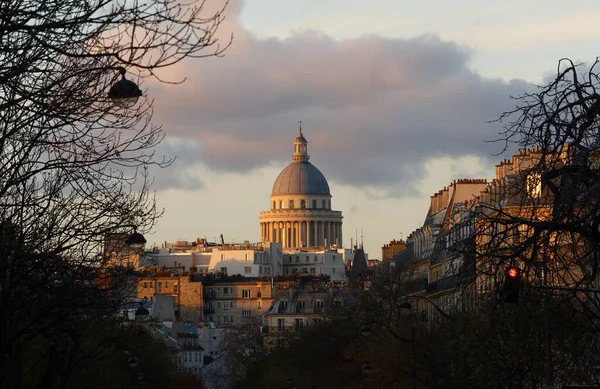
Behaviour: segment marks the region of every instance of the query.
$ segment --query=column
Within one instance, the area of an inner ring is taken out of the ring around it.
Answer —
[[[296,228],[296,248],[300,248],[301,234],[301,222],[299,221],[297,221]]]
[[[344,223],[340,222],[338,227],[339,233],[339,241],[340,247],[343,243],[343,224]]]
[[[283,222],[283,227],[282,233],[283,231],[282,242],[282,247],[284,248],[288,247],[288,233],[287,222]]]
[[[317,236],[318,226],[317,221],[313,221],[312,223],[313,227],[312,236],[312,246],[318,246],[318,234]]]
[[[326,245],[331,245],[331,243],[329,235],[329,230],[330,226],[328,221],[324,221],[323,223],[324,237],[324,245],[326,242]]]
[[[304,243],[307,248],[309,245],[309,235],[310,237],[309,231],[310,233],[309,228],[310,224],[309,221],[305,221],[305,232]]]

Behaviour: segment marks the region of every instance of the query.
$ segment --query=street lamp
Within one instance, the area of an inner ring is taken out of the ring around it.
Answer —
[[[147,242],[143,235],[135,231],[130,235],[128,236],[125,242],[127,246],[128,246],[133,249],[138,249],[143,248],[143,247]]]
[[[117,69],[121,75],[121,80],[117,81],[110,89],[107,96],[116,104],[124,108],[130,108],[136,104],[138,100],[142,95],[142,92],[136,83],[125,78],[126,69],[122,67],[118,67]]]
[[[408,299],[406,299],[399,304],[398,305],[398,309],[401,315],[408,315],[412,313],[412,306]]]
[[[139,364],[139,362],[137,358],[133,357],[131,358],[129,358],[127,364],[128,362],[129,367],[134,368],[136,368]]]
[[[371,329],[368,325],[364,325],[360,330],[360,334],[364,337],[366,337],[370,335],[371,333]]]

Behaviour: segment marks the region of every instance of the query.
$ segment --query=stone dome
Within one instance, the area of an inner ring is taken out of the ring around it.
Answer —
[[[301,161],[299,162],[293,162],[281,171],[273,186],[272,196],[289,195],[324,195],[331,196],[329,186],[327,181],[323,174],[313,165],[307,161]]]

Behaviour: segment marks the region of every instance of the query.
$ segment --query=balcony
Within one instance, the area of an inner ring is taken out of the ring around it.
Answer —
[[[426,284],[425,289],[427,293],[437,292],[439,290],[439,286],[438,281],[436,281]]]
[[[263,326],[261,328],[261,332],[264,334],[270,333],[272,334],[281,333],[285,333],[300,332],[304,331],[305,326],[304,328],[303,324],[298,326],[294,325],[292,326],[277,326],[273,327]]]
[[[211,314],[215,313],[215,311],[214,307],[210,306],[206,307],[203,307],[203,313],[206,314]]]

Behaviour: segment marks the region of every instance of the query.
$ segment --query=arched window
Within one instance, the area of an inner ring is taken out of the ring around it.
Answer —
[[[326,200],[322,200],[322,208],[325,209],[326,207]]]
[[[273,201],[273,205],[272,208],[275,209],[276,209],[276,201]]]
[[[306,207],[306,200],[302,199],[300,205],[301,209],[305,209]]]
[[[315,209],[317,208],[317,202],[318,201],[314,200],[312,202],[312,208]]]
[[[294,209],[294,202],[293,200],[289,200],[289,207],[290,209]]]
[[[328,200],[328,209],[331,210],[331,200]]]
[[[284,201],[282,200],[280,200],[280,209],[283,209],[284,207]]]

